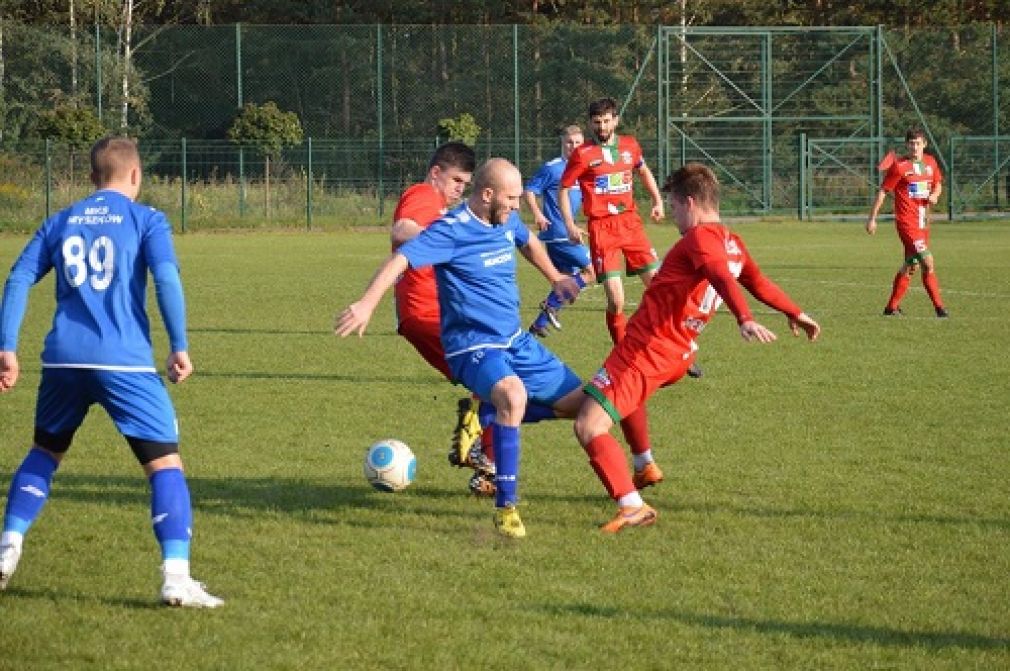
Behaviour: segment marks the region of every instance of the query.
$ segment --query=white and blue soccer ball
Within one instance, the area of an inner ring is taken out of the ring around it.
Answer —
[[[416,472],[416,457],[410,448],[404,442],[394,439],[383,439],[370,446],[367,451],[364,462],[364,474],[367,480],[375,489],[386,492],[394,492],[403,490],[413,482]]]

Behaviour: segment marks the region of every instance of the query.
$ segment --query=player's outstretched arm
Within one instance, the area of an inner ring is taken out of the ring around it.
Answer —
[[[408,262],[406,257],[399,253],[393,253],[379,268],[359,300],[350,305],[337,315],[334,327],[334,334],[343,337],[355,333],[362,336],[380,299],[396,280],[408,267]]]
[[[865,227],[868,234],[873,235],[877,229],[877,216],[886,198],[887,192],[881,189],[879,191],[872,207]]]
[[[16,353],[12,351],[4,351],[0,353],[0,394],[12,390],[17,383],[19,376],[19,363]]]
[[[801,329],[805,332],[809,341],[816,341],[820,333],[821,329],[820,325],[808,315],[806,313],[802,313],[793,318],[788,318],[789,327],[794,336],[799,336]]]
[[[186,380],[194,371],[194,367],[188,354],[186,351],[172,352],[168,357],[166,363],[166,374],[170,382],[177,384]]]
[[[640,175],[643,179],[644,185],[652,200],[651,217],[654,221],[661,221],[665,215],[664,204],[662,196],[655,178],[653,174],[646,164],[643,163],[639,170]]]

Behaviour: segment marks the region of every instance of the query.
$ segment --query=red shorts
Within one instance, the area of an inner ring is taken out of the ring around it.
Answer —
[[[622,255],[624,260],[624,269],[627,275],[634,275],[657,268],[659,263],[655,249],[647,237],[640,218],[636,212],[625,212],[614,216],[591,219],[588,225],[590,252],[598,282],[602,282],[609,277],[621,276],[622,268]]]
[[[438,320],[424,319],[410,317],[400,322],[397,330],[417,351],[430,365],[441,373],[451,382],[452,378],[448,365],[445,360],[444,351],[440,339],[440,324]]]
[[[898,236],[902,243],[904,250],[904,257],[907,263],[919,257],[920,255],[929,254],[928,244],[929,240],[929,228],[920,229],[916,228],[914,229],[898,229]]]
[[[666,362],[662,369],[649,367],[643,358],[638,358],[634,363],[630,363],[623,357],[615,355],[619,344],[605,361],[602,367],[584,387],[585,393],[597,400],[616,423],[644,405],[647,400],[659,388],[674,383],[684,376],[695,359],[695,353],[689,350],[685,352],[685,358],[671,360]]]

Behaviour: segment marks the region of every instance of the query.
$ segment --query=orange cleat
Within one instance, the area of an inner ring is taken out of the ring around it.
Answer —
[[[657,516],[657,512],[646,503],[639,507],[621,507],[616,517],[600,527],[601,532],[615,534],[627,527],[649,526],[655,523]]]
[[[650,462],[641,469],[634,472],[633,479],[633,483],[637,490],[641,490],[647,487],[658,484],[663,481],[664,477],[663,473],[656,463]]]

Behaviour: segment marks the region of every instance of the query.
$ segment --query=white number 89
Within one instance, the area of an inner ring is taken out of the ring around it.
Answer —
[[[64,273],[71,286],[78,287],[82,285],[88,277],[89,265],[92,272],[90,279],[90,284],[95,291],[102,291],[108,288],[113,278],[114,262],[114,248],[113,241],[107,236],[99,236],[87,251],[85,240],[80,236],[71,236],[64,241],[62,248],[64,263]]]

